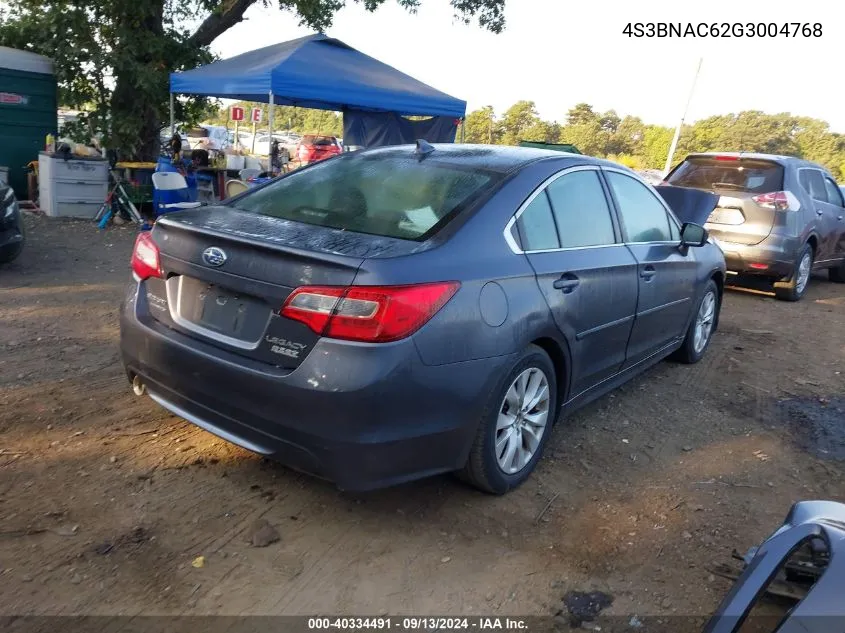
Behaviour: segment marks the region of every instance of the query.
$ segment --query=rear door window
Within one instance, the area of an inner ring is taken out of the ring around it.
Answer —
[[[582,170],[566,174],[552,182],[547,189],[556,222],[560,245],[565,248],[606,245],[615,243],[615,235],[609,207],[596,170]]]
[[[544,189],[533,199],[518,218],[517,223],[521,243],[524,251],[533,251],[555,249],[560,248],[560,243],[552,211],[546,191]]]
[[[838,185],[829,177],[825,175],[824,181],[827,192],[828,201],[832,204],[842,207],[845,206],[845,201],[844,203],[842,193]]]
[[[804,190],[815,200],[824,202],[828,202],[828,197],[822,172],[816,169],[808,168],[799,169],[799,182]]]
[[[634,178],[618,172],[608,171],[606,176],[617,202],[622,223],[625,231],[626,241],[633,243],[639,243],[673,241],[673,235],[667,210],[657,197],[643,184]]]
[[[713,191],[718,190],[744,192],[757,194],[780,191],[783,189],[784,171],[780,164],[765,160],[724,156],[688,157],[666,177],[669,185],[702,189]]]
[[[501,173],[468,166],[429,159],[421,161],[410,155],[357,155],[347,154],[293,173],[240,197],[232,206],[243,211],[309,224],[390,237],[415,240],[427,239],[482,195],[496,186],[502,179]]]

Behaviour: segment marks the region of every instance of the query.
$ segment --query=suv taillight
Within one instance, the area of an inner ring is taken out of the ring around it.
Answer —
[[[786,191],[777,191],[758,195],[751,198],[756,204],[762,207],[782,211],[796,211],[800,209],[800,203],[794,195]]]
[[[153,240],[150,232],[146,231],[141,233],[137,236],[131,259],[131,266],[134,274],[139,281],[153,277],[162,278],[160,263],[159,248]]]
[[[460,286],[458,281],[402,286],[299,287],[286,300],[280,314],[288,318],[302,322],[319,335],[332,338],[366,342],[389,342],[405,338],[418,330],[434,316],[454,295]]]

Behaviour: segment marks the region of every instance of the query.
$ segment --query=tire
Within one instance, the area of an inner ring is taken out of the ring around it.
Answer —
[[[776,298],[780,300],[795,302],[800,300],[804,295],[809,284],[811,275],[814,256],[813,247],[809,244],[805,244],[799,253],[795,263],[794,269],[788,280],[774,282],[774,289]],[[806,274],[802,273],[802,263],[806,268]]]
[[[20,229],[22,237],[22,240],[13,246],[4,249],[0,249],[0,264],[8,264],[15,260],[21,253],[24,247],[26,240],[26,235],[23,217],[20,217]]]
[[[718,288],[715,282],[711,279],[707,284],[697,305],[682,345],[673,355],[673,359],[686,364],[693,364],[699,362],[703,357],[712,339],[712,335],[715,330],[719,315],[721,302]]]
[[[505,378],[490,395],[485,410],[479,422],[477,433],[466,466],[458,474],[463,480],[485,492],[500,495],[519,486],[530,476],[540,459],[557,415],[557,385],[554,365],[543,349],[531,344],[521,355]],[[522,408],[532,402],[518,403],[520,385],[524,385],[523,393],[535,386],[540,387],[534,399],[540,398],[539,402],[525,413]],[[520,406],[519,411],[514,415],[515,406]],[[507,471],[501,463],[510,464]],[[497,438],[501,449],[497,453]],[[510,421],[511,425],[498,428]],[[508,462],[508,451],[512,456]]]
[[[845,283],[845,262],[842,262],[839,266],[829,269],[829,277],[830,281],[837,283]]]

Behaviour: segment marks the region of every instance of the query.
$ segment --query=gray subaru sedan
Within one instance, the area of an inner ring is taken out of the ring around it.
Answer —
[[[426,144],[347,153],[291,173],[221,204],[168,214],[138,236],[131,262],[134,279],[121,310],[121,349],[127,375],[137,394],[146,394],[169,411],[229,441],[350,490],[367,490],[453,470],[483,491],[502,494],[523,482],[537,465],[557,419],[614,388],[668,356],[693,364],[704,355],[718,322],[725,272],[724,256],[702,226],[719,199],[711,193],[676,187],[653,188],[627,168],[595,158],[526,148]]]

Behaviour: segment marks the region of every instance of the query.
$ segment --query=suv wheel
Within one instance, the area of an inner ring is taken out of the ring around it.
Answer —
[[[814,253],[810,244],[805,244],[803,248],[800,252],[796,260],[795,267],[792,274],[788,280],[775,282],[774,287],[776,298],[786,301],[799,301],[805,293],[810,280],[812,270]]]
[[[523,483],[530,475],[539,461],[557,415],[557,390],[554,366],[545,351],[531,344],[522,354],[504,380],[490,395],[487,407],[483,415],[466,465],[459,475],[462,479],[485,492],[503,494]]]

